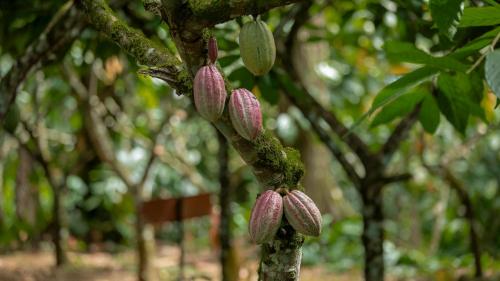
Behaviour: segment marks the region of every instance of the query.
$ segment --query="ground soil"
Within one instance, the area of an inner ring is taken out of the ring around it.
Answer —
[[[39,252],[17,252],[0,256],[0,281],[135,281],[134,268],[134,257],[133,252],[114,254],[101,252],[89,253],[79,253],[73,252],[69,253],[70,265],[58,269],[54,269],[54,259],[51,251],[43,251]],[[188,253],[186,259],[186,280],[220,280],[218,259],[214,252],[208,251]],[[164,246],[157,252],[154,260],[155,275],[159,281],[177,280],[179,250],[172,246]],[[301,281],[315,280],[330,281],[361,281],[360,272],[332,273],[319,267],[302,267]],[[255,272],[257,266],[255,262],[241,263],[240,274],[240,280],[256,280]]]

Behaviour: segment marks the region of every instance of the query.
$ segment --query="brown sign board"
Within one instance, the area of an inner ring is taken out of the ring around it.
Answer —
[[[211,193],[206,193],[193,196],[176,198],[160,199],[156,199],[144,202],[143,202],[141,210],[142,215],[147,223],[158,224],[165,222],[182,220],[209,215],[212,209],[210,199]]]

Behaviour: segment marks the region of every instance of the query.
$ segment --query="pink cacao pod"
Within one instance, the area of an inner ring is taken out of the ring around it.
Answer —
[[[252,209],[249,225],[249,232],[251,240],[257,244],[261,244],[272,240],[279,228],[283,214],[283,200],[280,194],[272,190],[268,190],[261,194],[257,199]]]
[[[212,122],[216,121],[221,116],[223,112],[227,95],[225,88],[224,80],[215,65],[211,64],[210,65],[201,67],[196,74],[194,81],[194,99],[196,108],[202,117]]]
[[[213,37],[211,37],[208,42],[208,57],[210,61],[210,63],[214,64],[216,62],[218,55],[218,51],[217,42],[215,38]]]
[[[229,104],[229,112],[232,123],[239,135],[248,140],[253,140],[262,132],[262,116],[259,102],[255,96],[248,90],[241,88],[232,91]]]
[[[285,216],[290,224],[296,231],[305,235],[315,236],[319,236],[321,232],[321,220],[322,222],[321,213],[311,198],[301,191],[293,190],[283,197],[284,210]]]

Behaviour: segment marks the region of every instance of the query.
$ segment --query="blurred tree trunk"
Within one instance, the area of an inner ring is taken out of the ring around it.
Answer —
[[[333,160],[330,153],[323,143],[316,141],[314,137],[310,132],[301,130],[301,135],[298,146],[307,172],[302,180],[306,192],[313,200],[323,214],[328,213],[332,215],[335,221],[354,215],[356,212],[344,197],[342,190],[338,185],[330,169]]]
[[[384,218],[382,204],[382,194],[369,191],[377,189],[369,184],[362,187],[366,192],[361,193],[363,203],[362,207],[363,221],[364,226],[362,236],[362,240],[365,252],[365,260],[364,275],[366,281],[380,281],[384,280],[384,268],[383,245],[384,238],[383,223]]]
[[[5,220],[3,210],[3,202],[4,204],[3,192],[4,184],[3,186],[4,180],[4,168],[5,170],[4,164],[5,160],[4,161],[0,161],[0,226],[3,226]],[[0,159],[5,159],[7,152],[5,142],[5,138],[3,137],[1,138],[0,139]]]
[[[225,137],[219,132],[217,132],[219,144],[219,180],[220,188],[219,195],[220,213],[219,232],[220,250],[221,278],[222,281],[234,281],[238,280],[239,268],[237,254],[233,246],[231,227],[232,216],[231,203],[233,199],[233,189],[230,183],[229,174],[229,146]]]
[[[36,215],[36,206],[33,195],[34,191],[30,181],[30,176],[33,170],[33,163],[29,153],[24,148],[20,147],[18,150],[19,154],[19,162],[16,177],[15,202],[16,206],[16,214],[19,219],[26,222],[31,226],[35,223]]]
[[[38,189],[33,187],[30,180],[30,177],[33,171],[33,160],[29,152],[23,147],[18,147],[19,162],[16,177],[15,202],[16,208],[16,215],[21,221],[26,222],[29,227],[27,230],[31,242],[31,246],[33,249],[37,249],[39,240],[37,236],[36,216],[39,204],[38,197]]]
[[[63,203],[63,198],[62,194],[64,191],[64,184],[59,186],[60,185],[53,186],[53,206],[52,210],[53,220],[53,241],[55,249],[56,262],[56,266],[60,266],[67,263],[67,257],[65,249],[65,239],[64,235],[65,231],[65,219]]]
[[[33,190],[30,180],[30,176],[33,170],[33,163],[29,153],[27,150],[21,147],[18,149],[19,155],[19,162],[16,177],[15,202],[16,208],[16,216],[21,220],[27,223],[31,226],[33,226],[35,222],[36,216],[36,205],[34,201]]]
[[[303,182],[306,192],[314,201],[322,213],[329,213],[336,219],[341,219],[354,214],[355,212],[351,205],[344,199],[342,191],[337,184],[336,180],[330,170],[333,158],[324,143],[316,141],[316,137],[312,136],[310,131],[302,130],[300,132],[299,147],[307,172],[304,176]],[[316,75],[315,67],[320,63],[328,59],[330,54],[329,46],[325,41],[305,44],[296,44],[292,51],[293,58],[292,59],[298,74],[303,80],[305,85],[315,89],[317,94],[316,96],[321,103],[329,103],[330,96],[328,92],[328,86],[325,81]],[[319,25],[323,24],[320,18],[316,18],[311,21]]]
[[[154,229],[152,225],[146,223],[141,212],[142,208],[142,204],[145,200],[149,200],[151,197],[151,192],[146,192],[145,185],[149,174],[152,169],[155,158],[153,151],[151,151],[151,155],[149,159],[142,177],[138,184],[132,185],[128,187],[134,198],[134,202],[136,218],[135,222],[136,240],[137,245],[136,246],[138,262],[138,268],[137,273],[138,281],[147,281],[156,280],[154,274],[154,270],[152,262],[154,255],[155,242],[154,239]]]
[[[137,190],[134,195],[135,207],[135,221],[136,243],[136,248],[138,260],[138,268],[137,273],[138,281],[148,281],[152,280],[152,264],[151,260],[152,256],[152,250],[154,247],[154,238],[149,225],[147,226],[142,216],[141,211],[142,200],[140,191],[142,190],[142,186],[136,188]]]

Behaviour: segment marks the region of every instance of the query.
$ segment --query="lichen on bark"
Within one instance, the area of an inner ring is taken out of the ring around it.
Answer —
[[[300,279],[300,265],[302,254],[302,250],[301,248],[304,241],[304,237],[296,232],[288,223],[284,218],[282,224],[278,232],[273,241],[262,245],[261,261],[259,267],[259,280],[266,281],[294,281]]]

